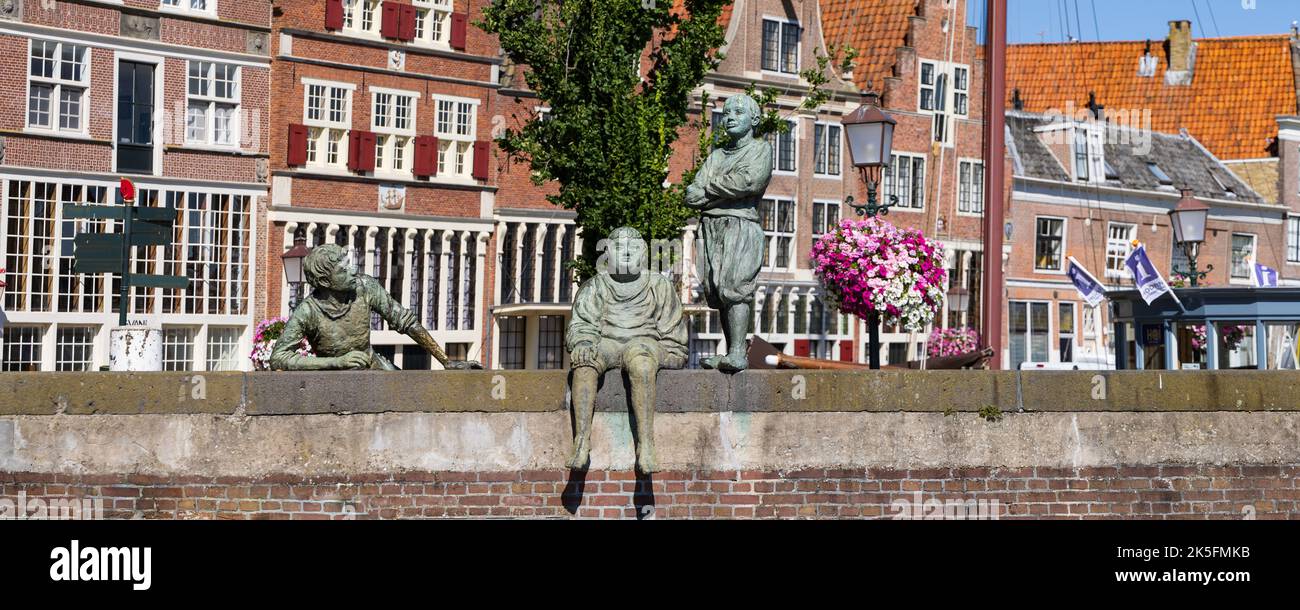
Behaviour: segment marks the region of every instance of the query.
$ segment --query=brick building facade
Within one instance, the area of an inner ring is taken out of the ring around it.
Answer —
[[[253,279],[261,270],[257,221],[266,202],[270,71],[270,4],[261,0],[25,0],[0,7],[0,49],[8,59],[2,69],[13,87],[0,113],[0,182],[0,265],[6,268],[2,311],[7,318],[0,350],[0,370],[92,370],[108,363],[108,331],[117,321],[116,282],[110,274],[77,275],[72,270],[73,236],[77,231],[115,231],[114,221],[65,221],[62,208],[67,203],[120,205],[117,176],[130,176],[138,186],[138,205],[177,209],[175,246],[136,248],[137,272],[189,275],[189,290],[134,288],[129,301],[129,318],[164,330],[164,367],[170,370],[246,369],[257,293]]]
[[[266,316],[286,314],[293,296],[284,278],[279,255],[291,245],[295,232],[301,231],[310,246],[331,242],[346,248],[362,272],[372,275],[418,318],[453,359],[483,359],[493,260],[495,169],[490,143],[492,106],[499,68],[495,39],[468,24],[478,18],[486,0],[329,0],[325,2],[292,0],[276,3],[272,40],[271,196],[260,284],[266,287]],[[402,369],[430,369],[432,359],[409,338],[389,330],[377,317],[372,323],[372,343]]]
[[[859,54],[853,75],[857,88],[879,92],[885,109],[897,122],[893,143],[894,159],[882,178],[882,194],[900,199],[886,219],[897,225],[916,228],[945,244],[950,286],[943,310],[936,316],[934,327],[979,327],[983,260],[982,218],[984,209],[983,160],[984,63],[982,46],[978,44],[976,28],[967,26],[967,2],[952,0],[825,0],[821,1],[826,43],[852,46]],[[881,332],[882,363],[897,363],[922,357],[926,335],[887,325]],[[856,200],[865,201],[865,185],[852,175]],[[859,361],[866,361],[865,326],[860,331]]]

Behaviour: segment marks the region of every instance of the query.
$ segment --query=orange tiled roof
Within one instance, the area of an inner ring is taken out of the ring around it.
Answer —
[[[866,89],[869,80],[873,89],[878,92],[884,91],[884,78],[891,75],[896,58],[896,48],[903,46],[909,27],[909,17],[916,15],[916,0],[821,0],[820,5],[824,38],[827,44],[850,45],[858,52],[854,74],[855,84],[860,89]]]
[[[1139,77],[1138,60],[1145,53],[1145,41],[1082,43],[1021,44],[1008,46],[1006,92],[1009,107],[1014,89],[1019,88],[1025,111],[1046,112],[1051,109],[1064,110],[1068,101],[1078,108],[1086,107],[1089,91],[1096,91],[1097,101],[1110,112],[1151,110],[1151,130],[1172,134],[1184,128],[1222,160],[1270,157],[1269,140],[1277,134],[1276,115],[1297,113],[1297,97],[1288,37],[1283,35],[1198,39],[1191,85],[1165,85],[1164,77],[1168,58],[1160,41],[1152,41],[1151,54],[1158,60],[1154,77]]]

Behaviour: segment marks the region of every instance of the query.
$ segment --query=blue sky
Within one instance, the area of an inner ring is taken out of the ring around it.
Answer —
[[[1104,40],[1163,40],[1168,32],[1168,21],[1175,19],[1191,19],[1195,37],[1233,36],[1289,33],[1292,20],[1300,20],[1300,1],[1294,0],[1008,0],[1008,38],[1010,43],[1063,41],[1068,34],[1085,41]],[[971,6],[969,14],[973,23],[983,19],[983,0],[968,0]]]

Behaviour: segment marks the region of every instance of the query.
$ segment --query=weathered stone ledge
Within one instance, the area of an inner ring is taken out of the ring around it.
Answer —
[[[883,371],[869,372],[770,370],[745,372],[730,376],[713,371],[665,371],[659,377],[657,408],[659,412],[977,412],[990,406],[1004,412],[1037,412],[1300,411],[1300,371],[1032,371]],[[310,373],[0,373],[0,415],[56,415],[203,414],[256,416],[401,412],[445,413],[450,412],[511,413],[567,410],[566,371],[368,372]],[[622,378],[612,371],[599,396],[599,409],[606,411],[626,410]]]

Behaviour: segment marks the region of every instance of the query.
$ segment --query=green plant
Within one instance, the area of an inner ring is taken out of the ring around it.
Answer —
[[[1003,418],[1003,414],[997,406],[993,405],[986,405],[979,410],[978,415],[982,418],[989,422],[998,422]]]
[[[522,68],[526,84],[550,110],[544,121],[537,117],[499,134],[498,146],[514,162],[530,163],[534,183],[559,182],[559,192],[547,197],[552,204],[575,211],[584,246],[573,266],[580,280],[594,273],[600,241],[618,226],[633,226],[647,239],[677,239],[693,211],[683,205],[685,187],[681,184],[665,187],[679,129],[688,125],[694,91],[723,58],[717,49],[726,41],[719,14],[734,0],[684,0],[684,10],[674,10],[674,2],[648,2],[641,0],[496,0],[486,7],[478,27],[496,36],[509,59]],[[798,109],[816,109],[828,100],[826,69],[832,59],[818,54],[816,66],[801,73],[810,90]],[[774,110],[764,110],[763,129],[786,129],[785,123]],[[777,91],[761,91],[749,90],[765,109],[772,107]],[[701,149],[705,155],[714,142],[712,134],[702,129]],[[842,67],[849,67],[857,53],[848,48],[843,54]],[[694,169],[683,178],[686,184],[694,174]]]

